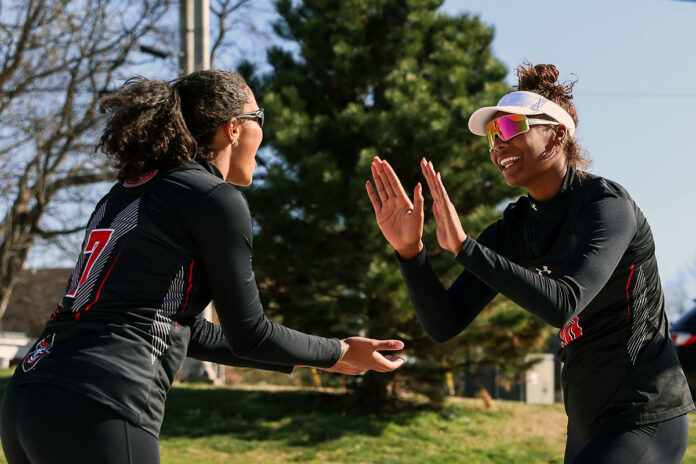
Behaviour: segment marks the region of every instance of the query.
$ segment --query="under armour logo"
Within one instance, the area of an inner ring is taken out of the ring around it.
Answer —
[[[547,101],[544,97],[540,96],[539,97],[539,98],[536,102],[532,104],[531,109],[537,111],[541,109],[545,104]]]
[[[536,204],[534,203],[530,203],[531,207],[534,211],[537,211],[538,209]]]
[[[551,270],[549,270],[547,266],[543,266],[542,269],[536,268],[536,270],[538,274],[543,276],[545,274],[551,274]]]

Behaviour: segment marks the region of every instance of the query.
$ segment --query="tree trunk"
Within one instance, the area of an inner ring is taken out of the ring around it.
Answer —
[[[476,377],[476,383],[480,389],[474,395],[481,398],[484,403],[486,409],[492,410],[495,409],[495,404],[491,396],[487,390],[483,385],[479,377]]]
[[[389,395],[389,386],[394,378],[394,374],[377,372],[373,371],[369,371],[363,375],[363,383],[355,389],[355,395],[357,400],[360,404],[375,405],[384,404]]]
[[[0,320],[4,315],[12,293],[20,273],[24,266],[30,249],[34,241],[34,235],[30,230],[38,225],[33,223],[38,221],[40,214],[34,214],[37,207],[29,214],[15,214],[12,212],[8,213],[8,222],[7,229],[4,239],[0,245]]]

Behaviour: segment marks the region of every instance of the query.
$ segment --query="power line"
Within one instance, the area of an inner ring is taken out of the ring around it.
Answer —
[[[665,99],[673,99],[696,98],[696,93],[671,93],[649,92],[578,92],[574,95],[586,97],[605,97],[628,98],[642,98]]]

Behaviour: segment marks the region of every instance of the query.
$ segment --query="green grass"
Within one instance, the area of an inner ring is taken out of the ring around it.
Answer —
[[[336,463],[441,463],[458,462],[503,463],[517,462],[538,463],[561,462],[565,417],[560,407],[527,406],[511,403],[500,403],[495,411],[482,411],[479,400],[459,400],[451,403],[440,413],[422,407],[412,406],[388,413],[377,413],[353,404],[347,395],[306,391],[281,391],[277,392],[238,390],[176,388],[170,393],[166,418],[161,437],[163,463],[331,462]]]
[[[354,404],[348,395],[303,390],[291,391],[267,391],[190,386],[176,386],[170,393],[167,403],[167,413],[161,436],[162,462],[167,464],[262,463],[302,462],[315,463],[512,463],[562,463],[566,420],[561,405],[538,406],[498,401],[494,411],[483,410],[481,400],[453,399],[440,413],[412,403],[388,408],[390,412],[375,412],[375,408]],[[690,445],[684,463],[696,463],[696,415],[691,415]],[[4,390],[10,371],[0,371],[0,390]]]

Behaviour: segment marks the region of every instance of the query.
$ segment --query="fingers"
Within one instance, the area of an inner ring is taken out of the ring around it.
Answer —
[[[381,181],[385,190],[385,194],[386,198],[394,198],[397,196],[395,191],[389,179],[388,173],[386,172],[384,164],[386,164],[383,161],[376,157],[375,158],[375,162],[373,162],[373,166],[375,166],[378,173],[379,173]]]
[[[366,182],[366,189],[371,202],[376,215],[381,208],[382,204],[370,181],[368,179]]]
[[[421,161],[421,168],[427,184],[432,196],[435,201],[441,201],[439,197],[439,193],[433,165],[424,158]]]
[[[423,216],[424,198],[422,192],[422,186],[419,182],[414,189],[414,213]]]
[[[435,171],[433,163],[428,161],[424,157],[421,161],[421,166],[423,173],[426,178],[430,190],[434,200],[446,204],[450,200],[441,178],[441,174]]]
[[[403,358],[393,357],[386,358],[377,352],[374,357],[376,364],[373,369],[379,372],[389,372],[401,367],[405,361]]]
[[[391,189],[397,197],[405,199],[410,203],[406,194],[398,177],[390,165],[387,161],[382,161],[381,165],[386,175],[387,180]],[[389,192],[389,187],[387,187],[387,188]],[[412,207],[412,205],[409,206]]]
[[[437,182],[439,193],[443,199],[444,201],[449,202],[449,197],[441,178],[441,174],[438,172],[436,178],[437,176]]]
[[[404,343],[399,340],[395,340],[373,340],[372,345],[375,351],[383,350],[394,351],[402,350],[404,347]]]
[[[375,162],[374,160],[371,166],[371,169],[375,183],[375,185],[379,199],[383,203],[387,200],[388,196],[385,186],[384,180],[381,173],[379,169],[379,158],[375,157]]]

